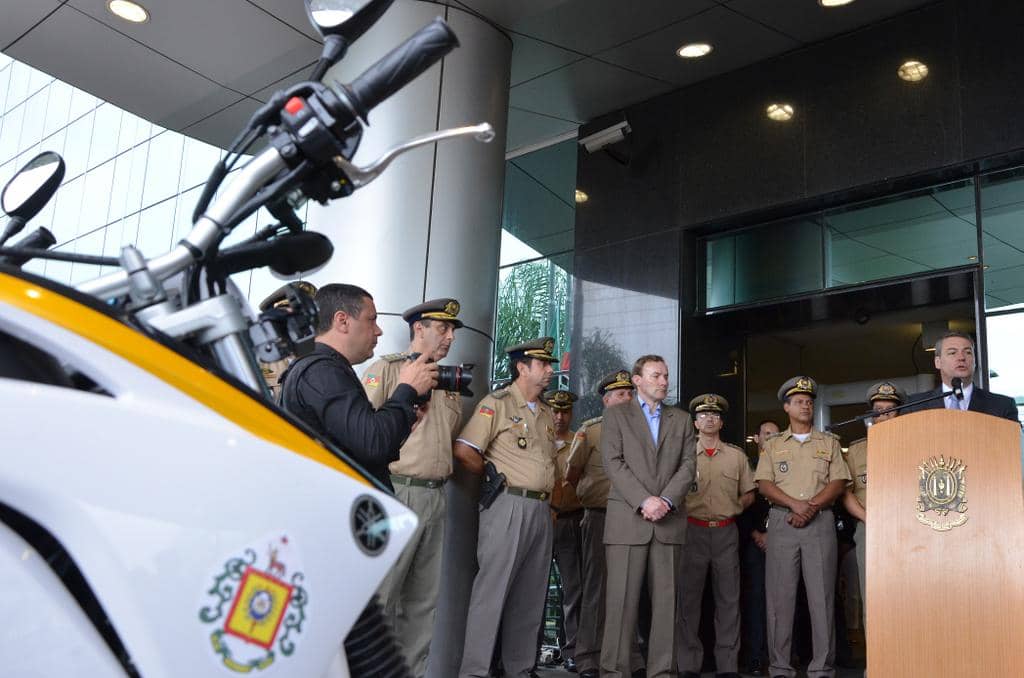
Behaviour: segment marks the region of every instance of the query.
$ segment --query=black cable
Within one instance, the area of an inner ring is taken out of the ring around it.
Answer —
[[[31,258],[38,258],[102,266],[120,266],[120,262],[117,258],[61,252],[43,249],[12,247],[0,247],[0,255],[27,256]]]

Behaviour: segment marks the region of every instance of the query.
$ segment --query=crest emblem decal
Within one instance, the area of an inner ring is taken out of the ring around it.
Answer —
[[[779,463],[779,472],[782,473],[787,473],[789,469],[789,467],[788,462],[784,461]]]
[[[966,467],[963,462],[955,458],[947,459],[943,456],[929,458],[919,466],[919,496],[916,507],[918,521],[937,531],[947,531],[967,523],[966,476]],[[937,517],[926,515],[933,512]]]
[[[286,534],[265,538],[224,563],[220,573],[215,575],[198,614],[199,619],[209,632],[208,640],[220,665],[236,673],[248,673],[268,668],[277,660],[287,658],[294,653],[306,619],[305,608],[309,600],[297,551]]]

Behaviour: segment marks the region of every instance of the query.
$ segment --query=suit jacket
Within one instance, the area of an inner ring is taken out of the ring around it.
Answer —
[[[990,392],[979,388],[975,384],[967,410],[1003,418],[1018,422],[1018,411],[1014,400],[1007,396]],[[922,404],[906,408],[903,412],[907,413],[921,411],[929,409],[944,409],[946,404],[944,399],[937,399]],[[909,401],[913,402],[942,394],[943,389],[941,384],[938,388],[910,396]]]
[[[693,425],[688,412],[662,404],[657,446],[653,442],[648,423],[635,397],[628,403],[606,409],[604,414],[601,447],[606,472],[611,482],[607,505],[604,539],[605,544],[641,545],[655,539],[664,544],[684,544],[687,525],[684,499],[695,477],[696,461],[696,441]],[[642,502],[650,496],[667,497],[676,509],[657,522],[646,521],[639,512]]]

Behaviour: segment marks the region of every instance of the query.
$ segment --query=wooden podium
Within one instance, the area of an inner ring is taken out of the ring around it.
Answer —
[[[868,429],[868,516],[866,604],[868,675],[872,678],[969,677],[1024,676],[1024,501],[1022,485],[1020,426],[1010,421],[968,411],[929,410],[897,417]]]

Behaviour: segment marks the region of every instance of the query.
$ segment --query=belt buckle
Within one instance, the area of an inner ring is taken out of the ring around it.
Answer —
[[[724,521],[717,520],[713,520],[708,522],[709,527],[715,528],[720,527],[723,523]]]
[[[547,499],[548,493],[546,492],[540,492],[539,495],[539,500],[543,501]]]

